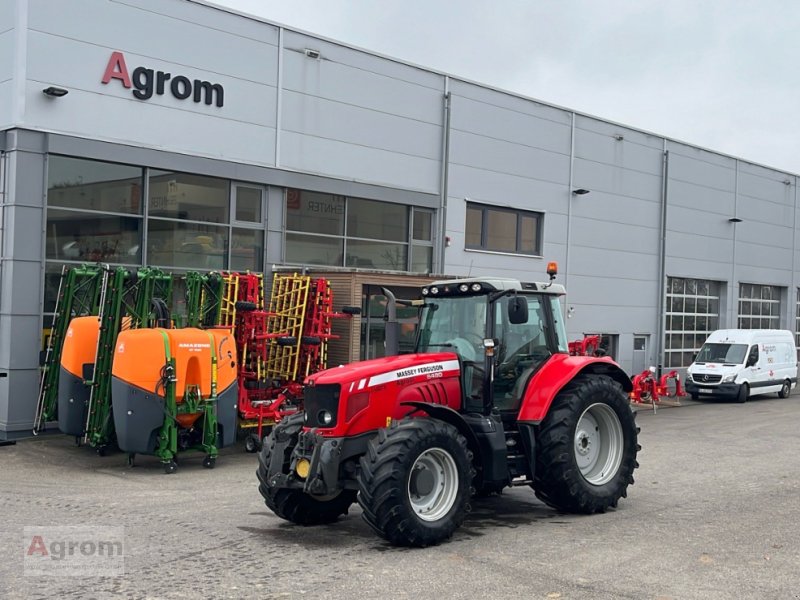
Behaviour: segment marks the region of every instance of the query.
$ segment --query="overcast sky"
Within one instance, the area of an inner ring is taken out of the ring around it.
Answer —
[[[211,0],[228,7],[392,57],[732,155],[800,175],[800,67],[800,2],[789,0],[407,0]]]

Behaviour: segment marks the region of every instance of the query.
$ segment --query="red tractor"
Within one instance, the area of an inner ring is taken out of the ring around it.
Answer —
[[[396,545],[420,547],[437,544],[451,536],[469,512],[471,496],[499,492],[508,486],[530,486],[545,504],[562,511],[591,515],[616,506],[632,483],[638,449],[638,431],[627,395],[633,389],[629,377],[608,357],[570,356],[559,297],[565,294],[563,286],[552,283],[556,268],[548,268],[550,283],[523,283],[513,280],[482,278],[435,282],[423,288],[415,352],[355,363],[315,373],[306,379],[304,411],[283,420],[270,433],[259,456],[259,489],[268,507],[280,517],[303,526],[336,521],[357,500],[367,523],[383,538]]]

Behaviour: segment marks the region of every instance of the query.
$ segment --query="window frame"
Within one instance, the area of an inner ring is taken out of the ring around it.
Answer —
[[[476,246],[467,244],[467,219],[465,211],[465,236],[464,247],[466,251],[488,252],[533,257],[543,257],[543,224],[545,213],[541,211],[524,210],[466,201],[466,211],[472,210],[479,210],[481,214],[480,223],[480,244]],[[488,246],[487,238],[488,212],[512,214],[516,217],[515,236],[515,250],[496,249]],[[522,217],[530,217],[536,220],[534,251],[521,250],[522,230]]]

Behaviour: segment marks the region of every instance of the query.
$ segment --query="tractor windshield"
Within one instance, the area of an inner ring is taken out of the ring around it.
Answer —
[[[483,359],[483,340],[486,336],[488,298],[484,295],[476,296],[460,296],[426,299],[419,330],[417,351],[421,352],[452,351],[458,354],[463,360],[475,362]]]

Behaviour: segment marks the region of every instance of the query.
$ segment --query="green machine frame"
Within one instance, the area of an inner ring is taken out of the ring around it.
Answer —
[[[91,387],[84,438],[84,442],[96,448],[99,454],[104,454],[108,446],[114,442],[114,427],[111,398],[111,379],[113,358],[117,337],[122,328],[135,328],[161,326],[170,327],[168,303],[171,299],[173,276],[158,269],[143,267],[133,272],[121,267],[112,270],[107,268],[104,272],[100,308],[100,328],[93,372],[91,378],[84,382]],[[129,317],[129,322],[125,322],[124,317]]]
[[[103,268],[99,265],[81,265],[69,269],[65,264],[62,268],[52,325],[42,364],[42,372],[33,433],[37,434],[43,430],[47,423],[57,419],[59,373],[64,340],[72,317],[97,315],[99,311],[103,279]]]

